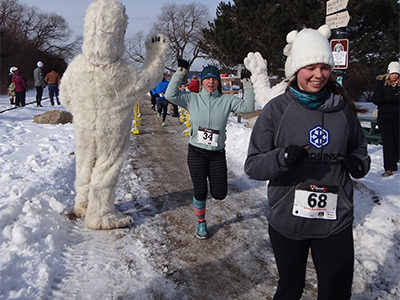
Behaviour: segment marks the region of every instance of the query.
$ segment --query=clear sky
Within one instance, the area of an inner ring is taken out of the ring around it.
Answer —
[[[120,0],[126,7],[126,11],[129,18],[129,24],[127,32],[127,38],[139,31],[144,31],[145,34],[148,34],[153,24],[161,13],[161,8],[164,3],[175,3],[180,4],[194,2],[191,0],[173,0],[169,1],[155,0],[134,1],[130,0]],[[19,3],[37,7],[39,9],[44,12],[53,12],[65,18],[70,28],[74,33],[74,35],[82,35],[83,21],[86,9],[91,2],[91,0],[19,0]],[[211,18],[214,19],[216,14],[216,8],[220,2],[228,2],[230,1],[212,0],[202,0],[201,2],[208,6]]]

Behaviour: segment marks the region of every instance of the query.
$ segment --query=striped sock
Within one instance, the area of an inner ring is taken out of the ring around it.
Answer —
[[[193,200],[194,210],[197,217],[198,222],[204,222],[205,220],[206,205],[206,201],[200,201],[196,200],[193,196]]]

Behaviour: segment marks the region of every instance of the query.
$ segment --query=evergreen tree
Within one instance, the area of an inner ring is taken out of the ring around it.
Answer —
[[[259,51],[267,60],[270,74],[284,76],[284,66],[285,58],[282,51],[286,43],[286,35],[292,30],[300,30],[306,27],[316,29],[325,23],[326,11],[326,0],[305,0],[301,1],[281,0],[233,0],[232,3],[220,3],[217,9],[216,19],[209,24],[209,29],[204,29],[204,40],[201,46],[203,51],[220,62],[223,66],[232,67],[242,63],[248,52]],[[389,62],[399,59],[399,3],[395,0],[350,0],[347,8],[351,18],[348,26],[339,30],[332,30],[332,38],[345,37],[349,39],[349,65],[344,77],[344,85],[354,99],[359,99],[373,88],[374,81],[377,74],[384,73]],[[337,35],[341,30],[344,35]]]

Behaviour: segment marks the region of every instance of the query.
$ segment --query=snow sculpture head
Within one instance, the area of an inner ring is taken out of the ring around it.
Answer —
[[[294,74],[300,69],[308,65],[322,63],[329,65],[334,69],[334,59],[328,39],[331,35],[331,31],[329,26],[325,24],[321,26],[318,30],[310,29],[306,28],[298,32],[294,30],[287,34],[286,41],[288,42],[283,51],[284,55],[288,57],[285,64],[285,74],[287,79],[291,79]]]
[[[94,0],[89,6],[86,11],[84,22],[84,27],[82,51],[84,55],[91,63],[101,66],[113,63],[123,56],[124,50],[124,37],[128,22],[128,18],[125,11],[125,7],[118,0]]]

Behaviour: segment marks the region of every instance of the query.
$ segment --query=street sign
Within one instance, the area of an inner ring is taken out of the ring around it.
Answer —
[[[349,0],[328,0],[326,4],[326,15],[329,15],[336,12],[347,8],[347,5]]]
[[[339,28],[342,27],[346,27],[350,19],[350,15],[349,15],[348,11],[343,11],[345,12],[340,12],[332,15],[326,16],[326,21],[325,23],[329,25],[331,29]]]
[[[349,41],[348,39],[331,39],[330,44],[331,48],[334,59],[334,63],[335,65],[334,69],[348,69]]]

